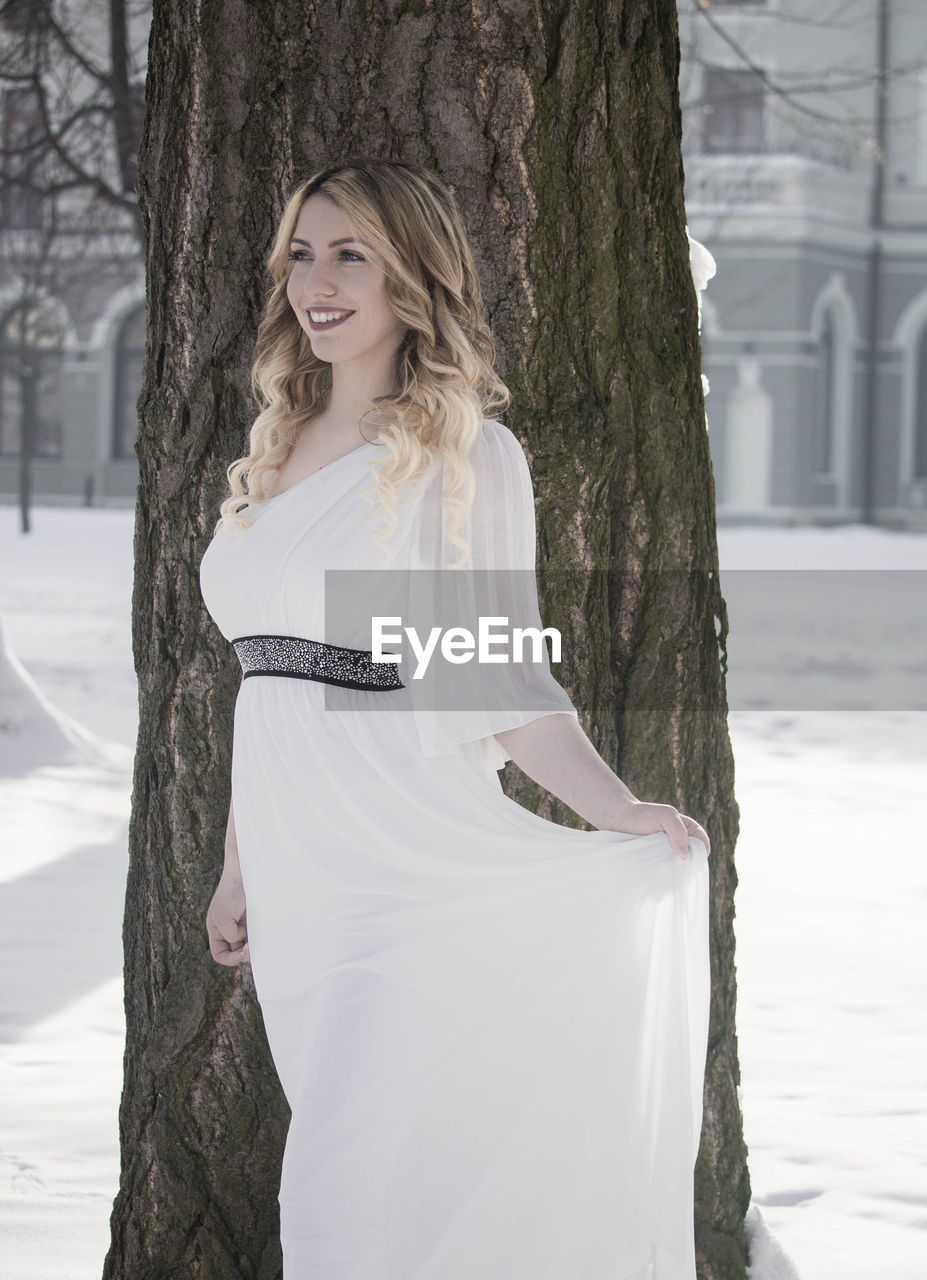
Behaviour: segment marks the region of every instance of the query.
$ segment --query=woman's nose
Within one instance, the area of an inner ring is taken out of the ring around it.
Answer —
[[[333,293],[335,289],[331,272],[327,264],[317,262],[307,263],[302,275],[301,281],[303,294],[308,301],[313,301],[316,296],[327,296]]]

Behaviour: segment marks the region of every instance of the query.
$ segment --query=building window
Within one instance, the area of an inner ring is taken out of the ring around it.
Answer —
[[[833,471],[833,451],[837,394],[837,333],[831,308],[827,307],[823,312],[819,341],[819,362],[815,378],[813,398],[813,470],[815,474],[829,477]]]
[[[134,457],[134,447],[137,435],[137,400],[140,392],[145,348],[146,312],[143,304],[131,312],[121,326],[117,337],[114,356],[114,402],[112,444],[111,450],[113,459],[125,459]]]
[[[914,423],[913,462],[913,480],[927,480],[927,323],[922,327],[919,341],[915,349],[916,355],[915,383],[916,387],[916,407]]]
[[[703,75],[702,114],[702,148],[705,153],[762,153],[765,144],[764,117],[765,88],[760,74],[751,70],[732,70],[724,68],[705,68]]]
[[[42,225],[42,196],[40,188],[40,172],[42,127],[40,103],[37,90],[31,86],[6,89],[3,93],[3,141],[7,159],[2,180],[2,214],[4,230],[30,230]]]
[[[63,331],[51,308],[23,303],[8,314],[0,332],[0,456],[21,456],[24,446],[28,456],[44,459],[59,459],[62,451],[61,374]]]

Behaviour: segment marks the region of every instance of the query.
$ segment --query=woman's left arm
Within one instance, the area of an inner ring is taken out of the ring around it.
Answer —
[[[569,714],[556,713],[537,718],[524,725],[495,734],[495,738],[523,772],[596,828],[641,835],[664,831],[674,851],[682,858],[688,857],[688,838],[695,835],[704,841],[706,852],[710,854],[710,841],[702,826],[670,805],[640,802],[599,754],[575,717]]]

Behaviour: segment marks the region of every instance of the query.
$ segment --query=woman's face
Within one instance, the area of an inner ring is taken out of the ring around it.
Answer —
[[[321,360],[334,364],[358,362],[364,366],[374,363],[389,369],[407,328],[394,313],[386,293],[383,258],[359,240],[343,212],[328,197],[318,193],[309,197],[302,206],[289,248],[293,264],[287,285],[287,296],[302,328],[309,336],[314,354]]]

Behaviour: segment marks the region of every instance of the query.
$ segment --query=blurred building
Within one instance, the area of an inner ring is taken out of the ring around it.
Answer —
[[[720,520],[823,523],[868,520],[887,526],[927,529],[927,6],[920,0],[679,0],[686,203],[690,233],[711,251],[719,268],[703,299],[703,367],[711,385],[707,405]]]
[[[142,9],[130,16],[129,47],[140,54],[123,65],[123,139],[113,106],[113,69],[108,0],[84,0],[78,9],[31,0],[5,0],[0,7],[0,373],[0,501],[18,501],[25,485],[33,502],[133,504],[136,485],[136,400],[140,389],[145,331],[143,260],[134,190],[135,157],[143,100],[143,62],[149,17]],[[68,25],[57,35],[52,18]]]
[[[145,336],[144,286],[139,281],[111,279],[101,263],[101,280],[97,290],[73,294],[65,282],[58,295],[18,305],[15,292],[0,288],[0,368],[3,372],[0,399],[0,501],[16,501],[19,493],[23,415],[30,414],[32,431],[31,490],[33,503],[133,505],[138,471],[134,448],[137,430],[136,400],[140,389]]]
[[[777,523],[869,520],[891,527],[927,528],[927,4],[912,0],[679,0],[686,199],[690,233],[713,253],[719,268],[704,297],[702,343],[719,519]],[[30,0],[5,0],[0,11],[0,115],[6,171],[0,184],[0,501],[16,501],[23,482],[23,440],[28,438],[30,485],[34,502],[132,504],[137,477],[134,443],[144,344],[144,289],[141,251],[129,212],[64,191],[49,229],[48,205],[28,181],[31,170],[49,162],[35,146],[46,107],[33,86],[2,71],[31,56],[46,6]],[[99,91],[50,44],[40,57],[50,103],[81,104]],[[107,0],[84,0],[75,39],[98,62],[109,48]],[[112,191],[132,195],[108,154],[116,149],[105,129],[76,143],[81,164],[93,158]],[[141,8],[136,20],[141,48],[148,19]]]

